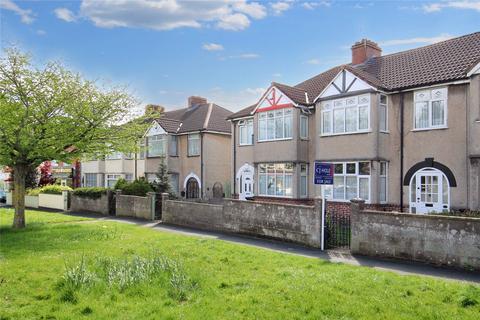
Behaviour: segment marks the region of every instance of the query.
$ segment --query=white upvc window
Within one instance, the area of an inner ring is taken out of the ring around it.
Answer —
[[[247,120],[243,120],[239,121],[239,144],[242,145],[252,145],[253,143],[253,119],[249,119]]]
[[[200,134],[196,133],[197,134],[189,134],[188,137],[188,156],[195,156],[200,155]]]
[[[97,185],[97,174],[95,173],[85,173],[84,176],[84,186],[87,187],[96,187]]]
[[[171,190],[174,194],[178,195],[179,193],[179,174],[177,173],[172,173],[170,174],[169,175],[169,179]]]
[[[365,95],[349,97],[341,99],[325,101],[321,103],[321,135],[333,135],[355,133],[368,132],[370,129],[370,94]]]
[[[122,159],[123,154],[120,152],[115,152],[111,153],[106,156],[106,160],[118,160]]]
[[[292,185],[293,175],[293,163],[265,163],[263,164],[259,164],[259,187],[258,194],[262,196],[281,197],[292,197],[293,193]]]
[[[115,185],[117,181],[117,180],[121,178],[121,175],[119,174],[107,174],[106,177],[106,182],[105,184],[107,188],[113,188]]]
[[[178,156],[178,137],[174,135],[170,135],[169,148],[169,155],[172,156]]]
[[[308,195],[308,165],[306,164],[301,164],[300,167],[300,197],[307,197]]]
[[[308,116],[304,115],[300,115],[300,122],[299,126],[300,136],[301,139],[308,139]]]
[[[414,129],[423,130],[442,128],[447,128],[447,107],[448,87],[435,89],[416,91],[414,94]]]
[[[368,202],[370,201],[370,162],[366,161],[360,162],[342,162],[334,163],[334,182],[333,186],[325,186],[324,191],[325,197],[337,201],[342,201],[347,202],[354,198],[360,198]]]
[[[165,156],[166,135],[155,135],[147,138],[147,145],[148,147],[147,152],[147,156],[150,157],[156,157]]]
[[[387,132],[388,130],[388,102],[387,104],[388,99],[386,95],[380,93],[379,98],[379,131],[382,132]]]
[[[382,203],[387,203],[388,201],[388,162],[384,161],[383,161],[381,162],[380,162],[379,183],[379,202]]]
[[[131,182],[135,179],[133,179],[133,174],[128,173],[126,174],[125,175],[125,179],[127,182]]]
[[[289,139],[292,138],[292,115],[293,111],[292,108],[285,108],[264,112],[258,113],[258,141],[269,141]]]

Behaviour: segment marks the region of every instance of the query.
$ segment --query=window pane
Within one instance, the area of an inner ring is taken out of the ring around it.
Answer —
[[[283,120],[283,115],[282,111],[278,112],[278,110],[275,115],[275,137],[276,139],[280,139],[284,137],[284,129],[283,124],[284,118]]]
[[[275,195],[275,175],[273,174],[268,174],[267,194],[270,195]]]
[[[386,131],[387,129],[387,116],[386,105],[380,105],[379,108],[379,130],[382,131]]]
[[[272,113],[268,113],[267,118],[268,116],[267,123],[267,139],[269,139],[270,140],[275,138],[275,123],[274,114]]]
[[[192,156],[193,155],[199,155],[200,153],[200,145],[199,147],[200,142],[199,135],[197,134],[190,134],[192,135],[188,135],[188,155]]]
[[[249,144],[253,144],[253,121],[251,120],[250,119],[247,123],[247,143]]]
[[[338,164],[334,164],[334,173],[337,174],[343,174],[343,163],[336,163]]]
[[[367,201],[369,200],[369,179],[367,178],[359,178],[359,197]]]
[[[259,168],[260,173],[265,173],[266,171],[266,166],[265,164],[261,164],[260,163]]]
[[[386,175],[387,173],[387,163],[385,162],[380,162],[380,175]]]
[[[357,130],[357,108],[355,107],[351,108],[349,108],[345,109],[346,115],[346,132],[353,132]]]
[[[360,162],[359,165],[359,174],[362,175],[370,175],[370,162]]]
[[[345,111],[344,109],[340,109],[338,110],[334,110],[334,133],[343,133],[345,130]]]
[[[415,106],[415,128],[427,128],[428,126],[428,117],[429,119],[428,112],[428,102],[417,102]]]
[[[387,200],[386,190],[387,184],[387,178],[385,177],[380,177],[380,187],[379,198],[380,202],[386,202]]]
[[[288,196],[292,196],[293,192],[292,187],[292,175],[290,174],[286,174],[285,177],[285,195]]]
[[[411,187],[410,192],[411,190],[410,198],[411,203],[416,202],[416,177],[415,175],[412,179],[411,183]]]
[[[261,140],[265,140],[266,138],[266,119],[260,119],[258,123],[259,127],[258,139]]]
[[[285,192],[284,185],[284,179],[283,172],[279,173],[277,171],[276,178],[276,189],[275,189],[277,197],[278,196],[283,196]]]
[[[300,195],[303,196],[307,196],[307,176],[301,176],[300,183]]]
[[[305,116],[301,116],[300,119],[300,137],[303,138],[307,138],[308,136],[308,118]]]
[[[344,181],[344,177],[342,176],[334,176],[334,183],[333,198],[335,199],[344,200],[345,196],[345,190]]]
[[[387,102],[387,96],[385,95],[380,95],[380,104],[386,104]]]
[[[449,201],[449,187],[448,180],[445,178],[447,177],[442,176],[442,190],[443,194],[442,196],[443,200],[442,201],[444,205],[447,205]]]
[[[178,154],[178,143],[177,136],[170,136],[170,145],[169,147],[170,151],[170,155],[175,156],[179,155]]]
[[[165,146],[164,140],[164,136],[157,135],[155,136],[149,137],[147,138],[148,144],[148,156],[164,156],[165,154],[164,146]]]
[[[291,138],[292,136],[292,119],[291,110],[288,110],[288,114],[287,111],[285,111],[286,115],[285,114],[284,127],[284,137],[287,138]]]
[[[444,125],[445,123],[444,105],[444,101],[433,101],[432,104],[432,125],[435,126]]]
[[[346,173],[349,174],[355,174],[356,172],[356,163],[347,163],[346,166]]]
[[[285,172],[293,172],[293,164],[291,163],[286,163],[284,164]]]
[[[307,170],[307,166],[304,164],[303,164],[300,166],[300,170],[301,174],[306,174]]]
[[[267,181],[266,177],[267,178],[265,174],[261,174],[259,177],[259,194],[264,195],[267,193],[266,189]]]
[[[369,107],[367,106],[361,106],[363,107],[359,107],[359,130],[365,130],[369,128],[369,124],[368,111]]]
[[[240,140],[240,144],[245,144],[246,142],[247,136],[246,127],[243,125],[239,127],[239,132],[240,130],[239,136]]]
[[[329,112],[323,112],[323,121],[322,132],[325,133],[331,133],[331,111],[327,111]]]
[[[356,198],[357,196],[357,177],[355,176],[347,176],[346,179],[346,200],[350,200]]]

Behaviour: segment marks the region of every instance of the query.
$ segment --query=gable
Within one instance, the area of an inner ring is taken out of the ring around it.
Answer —
[[[152,125],[148,131],[147,130],[146,136],[152,136],[156,135],[165,134],[167,133],[160,125],[157,121],[154,121]]]
[[[332,96],[343,94],[351,92],[367,90],[374,88],[364,81],[357,77],[349,71],[345,69],[338,73],[338,74],[334,79],[322,92],[317,99]]]
[[[274,86],[269,89],[269,90],[264,96],[263,98],[257,105],[255,112],[265,111],[294,106],[294,102],[284,94],[284,93]]]

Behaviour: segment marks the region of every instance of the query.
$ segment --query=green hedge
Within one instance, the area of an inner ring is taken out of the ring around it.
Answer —
[[[73,191],[73,194],[80,197],[93,199],[97,199],[101,197],[103,195],[105,195],[108,189],[107,188],[99,187],[81,187],[83,188],[78,188]]]
[[[120,189],[124,195],[146,196],[147,192],[152,192],[153,190],[152,186],[144,178],[140,178],[140,179],[134,181],[130,183],[122,183]]]
[[[67,186],[55,185],[49,185],[39,188],[31,189],[27,190],[27,195],[30,196],[37,196],[41,193],[48,194],[55,194],[59,195],[62,194],[62,191],[69,191],[73,190],[71,188]]]

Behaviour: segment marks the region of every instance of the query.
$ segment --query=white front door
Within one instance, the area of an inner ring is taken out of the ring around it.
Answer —
[[[239,199],[242,200],[246,200],[246,198],[252,197],[254,196],[253,187],[254,179],[253,181],[254,175],[254,171],[253,167],[247,164],[243,166],[242,166],[239,171],[237,177],[239,184]]]
[[[411,186],[411,211],[420,214],[437,213],[449,210],[448,195],[449,197],[449,186],[446,177],[440,171],[433,169],[422,169],[412,177]]]

